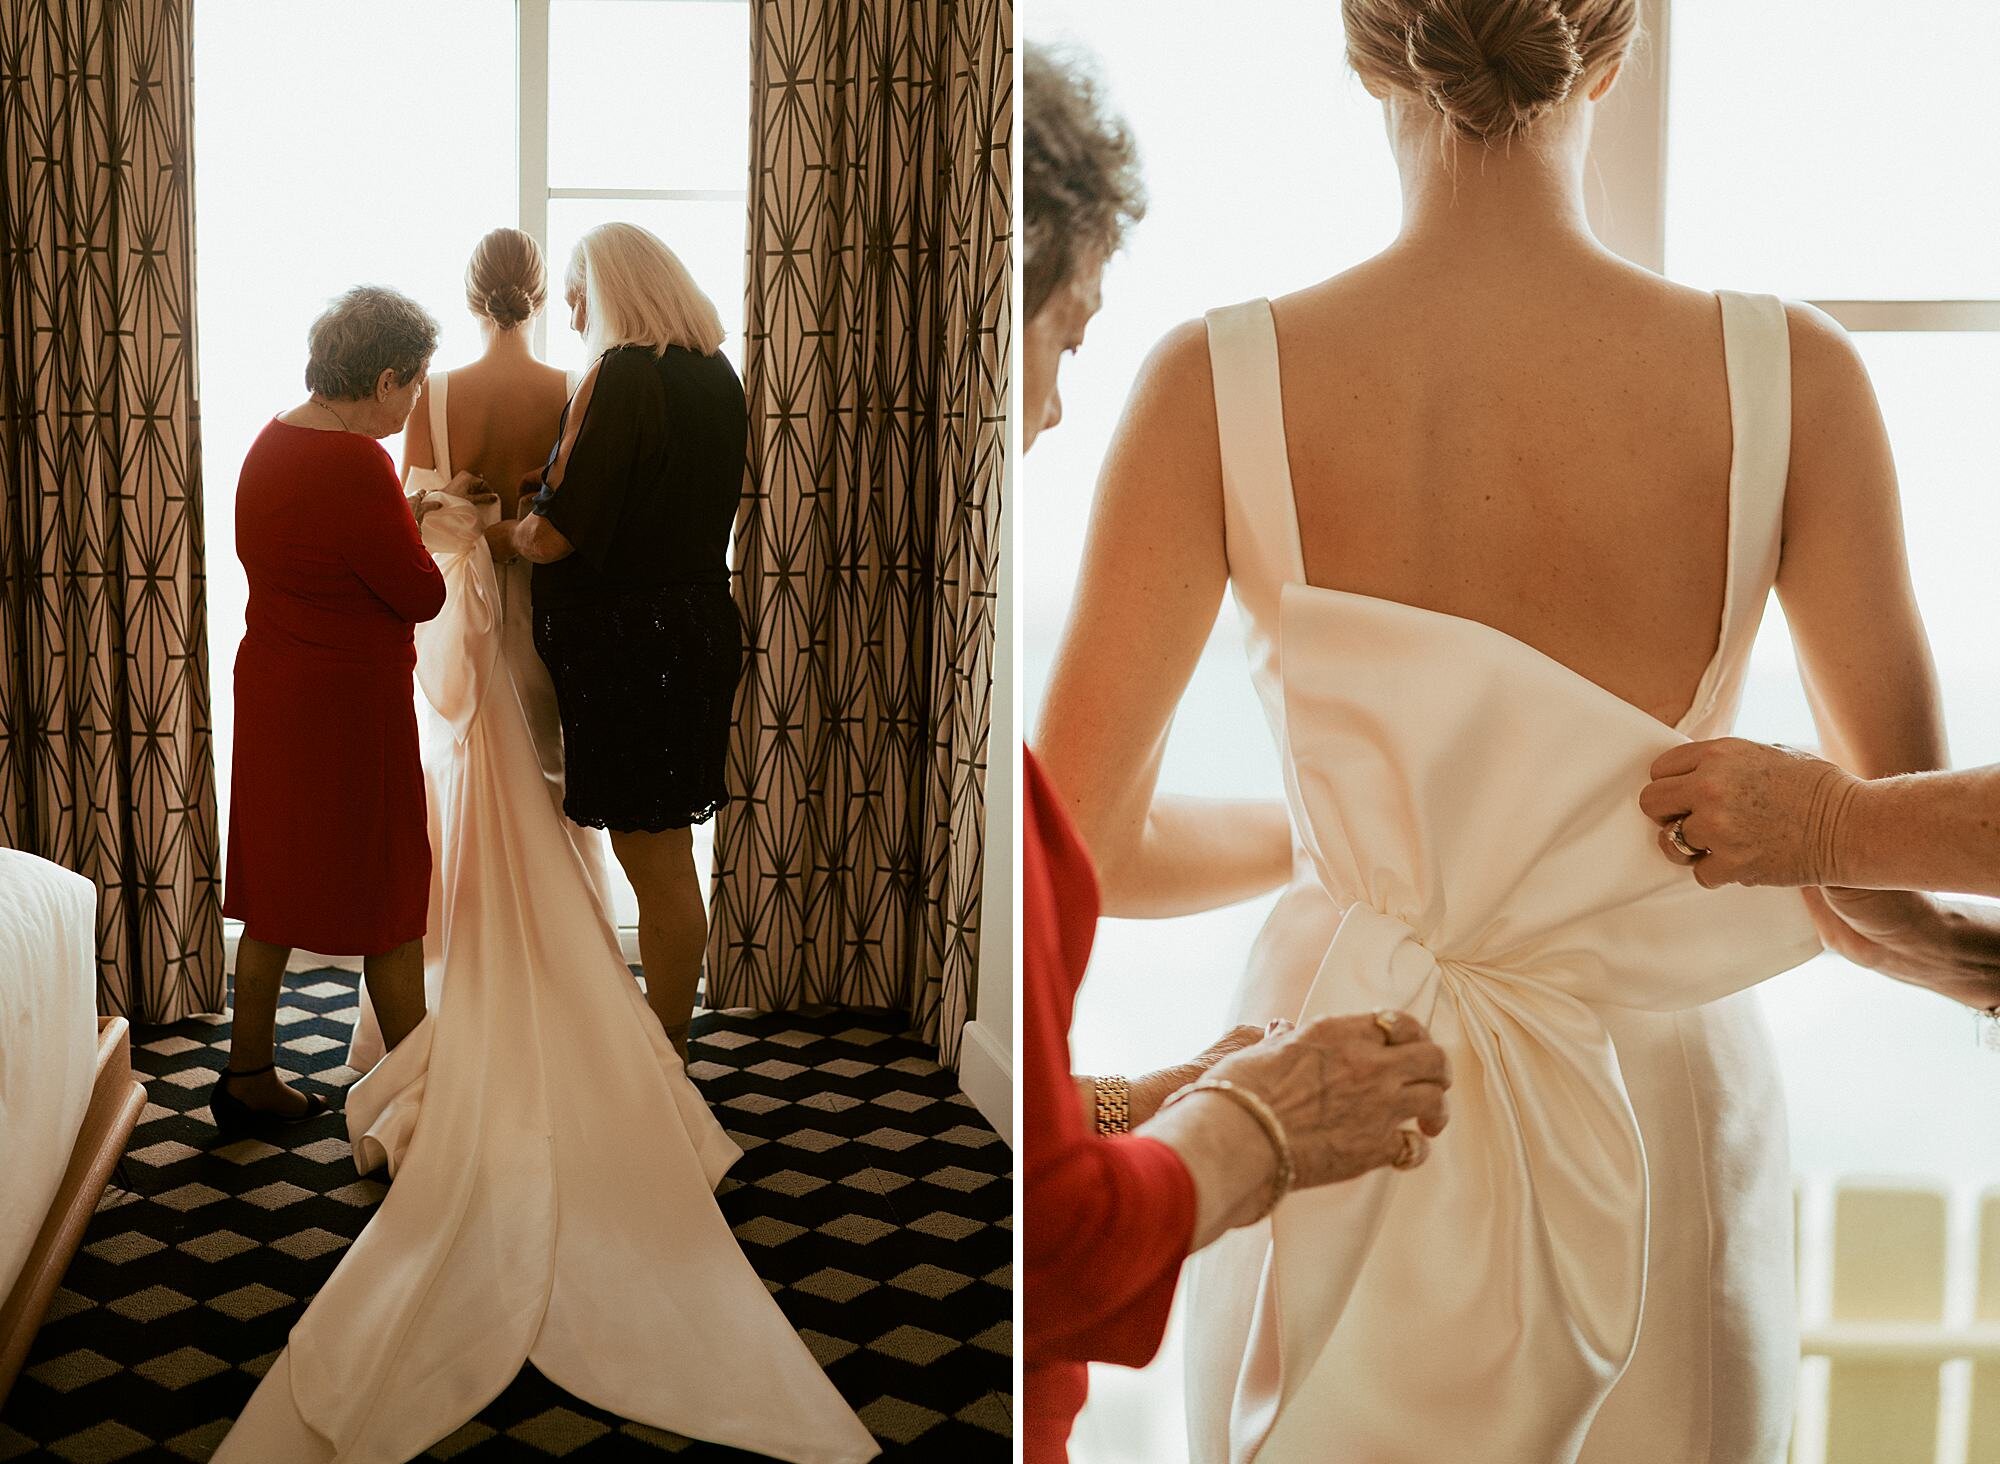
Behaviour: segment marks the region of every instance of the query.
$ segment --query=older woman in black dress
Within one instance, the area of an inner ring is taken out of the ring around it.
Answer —
[[[533,578],[536,643],[554,682],[563,726],[567,816],[604,829],[638,896],[640,950],[650,1006],[683,1058],[706,941],[706,916],[692,854],[691,829],[727,801],[723,767],[744,650],[741,623],[729,590],[726,553],[744,476],[747,416],[741,381],[719,349],[724,334],[716,310],[666,244],[637,226],[614,222],[585,235],[570,261],[565,292],[573,322],[597,357],[571,401],[541,489],[513,530],[513,546],[537,565]]]

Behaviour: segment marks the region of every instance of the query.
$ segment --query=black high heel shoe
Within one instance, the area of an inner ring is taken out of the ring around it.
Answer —
[[[308,1121],[330,1111],[330,1106],[322,1096],[306,1093],[306,1109],[295,1115],[253,1107],[231,1093],[228,1084],[231,1077],[255,1077],[271,1071],[276,1067],[274,1062],[252,1070],[224,1070],[210,1089],[209,1105],[216,1129],[226,1137],[245,1136],[280,1126]]]

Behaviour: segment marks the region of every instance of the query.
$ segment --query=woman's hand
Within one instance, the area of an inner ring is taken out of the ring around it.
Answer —
[[[1826,948],[1855,964],[1934,991],[1983,1012],[2000,1007],[2000,909],[1949,905],[1926,893],[1829,888],[1802,891]]]
[[[1641,810],[1664,827],[1659,846],[1672,862],[1692,867],[1701,885],[1811,886],[1838,883],[1843,819],[1861,782],[1833,764],[1806,752],[1731,738],[1677,746],[1652,764],[1652,782],[1640,793]],[[1677,823],[1683,840],[1700,853],[1690,857],[1675,847],[1672,834]]]
[[[1296,1188],[1307,1188],[1351,1179],[1403,1157],[1406,1145],[1399,1131],[1413,1118],[1425,1135],[1436,1136],[1447,1126],[1445,1093],[1451,1081],[1448,1057],[1413,1016],[1397,1012],[1387,1030],[1372,1014],[1318,1019],[1303,1027],[1275,1035],[1217,1062],[1208,1075],[1247,1087],[1271,1105],[1292,1144]]]
[[[1129,1123],[1135,1128],[1152,1118],[1171,1093],[1203,1076],[1220,1060],[1261,1040],[1268,1029],[1245,1025],[1234,1028],[1190,1061],[1147,1073],[1130,1081],[1128,1096]],[[1095,1095],[1093,1089],[1084,1093],[1088,1122],[1095,1122]]]
[[[497,501],[497,496],[489,492],[482,478],[468,470],[457,472],[441,491],[450,496],[467,499],[476,502],[486,502]]]
[[[1276,1118],[1292,1153],[1296,1189],[1343,1181],[1387,1164],[1419,1165],[1429,1152],[1423,1135],[1436,1136],[1446,1125],[1445,1091],[1450,1083],[1449,1060],[1415,1019],[1399,1012],[1378,1022],[1374,1016],[1321,1018],[1296,1031],[1278,1022],[1255,1042],[1217,1060],[1206,1076],[1226,1080],[1264,1100]],[[1141,1132],[1176,1149],[1194,1180],[1198,1205],[1192,1248],[1201,1249],[1228,1229],[1251,1223],[1267,1212],[1278,1167],[1277,1152],[1261,1124],[1239,1100],[1223,1092],[1198,1092],[1160,1112]],[[1401,1132],[1413,1120],[1421,1135]]]
[[[519,557],[519,550],[516,536],[519,520],[502,520],[484,529],[484,538],[494,563],[505,564]]]

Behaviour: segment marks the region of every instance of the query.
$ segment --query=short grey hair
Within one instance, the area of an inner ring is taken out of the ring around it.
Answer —
[[[364,284],[351,289],[334,300],[309,328],[305,383],[311,392],[334,400],[357,400],[373,396],[381,371],[393,370],[399,385],[406,385],[424,370],[437,346],[439,323],[413,300],[391,289]]]
[[[1023,58],[1023,85],[1026,101],[1022,143],[1025,202],[1018,225],[1025,239],[1024,316],[1031,321],[1090,255],[1108,256],[1118,249],[1128,229],[1144,216],[1146,204],[1136,144],[1124,123],[1108,109],[1101,86],[1086,56],[1028,42]]]

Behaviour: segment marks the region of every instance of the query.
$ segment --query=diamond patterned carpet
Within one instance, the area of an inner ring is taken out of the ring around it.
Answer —
[[[719,1196],[726,1216],[780,1305],[892,1460],[1001,1461],[1011,1455],[1011,1152],[896,1019],[839,1010],[784,1014],[710,1013],[697,1017],[691,1074],[745,1152]],[[252,1139],[216,1148],[205,1096],[227,1053],[228,1020],[200,1017],[135,1033],[133,1055],[151,1099],[0,1419],[0,1461],[208,1460],[295,1321],[368,1218],[383,1187],[355,1174],[338,1112],[285,1133],[282,1147]],[[566,1394],[529,1368],[474,1421],[425,1456],[457,1460],[742,1460],[751,1456],[624,1421]],[[279,1015],[280,1067],[335,1100],[355,1075],[341,1063],[356,1011],[355,974],[333,969],[290,975]]]

